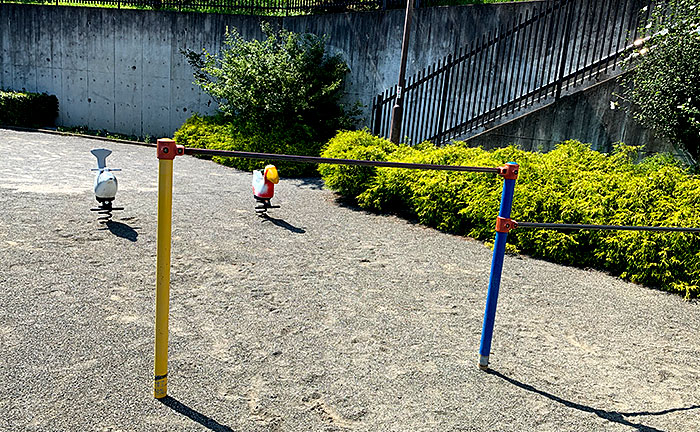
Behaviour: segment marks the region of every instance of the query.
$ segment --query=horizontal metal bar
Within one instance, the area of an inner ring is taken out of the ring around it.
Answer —
[[[579,224],[538,223],[521,222],[515,221],[515,228],[538,228],[564,230],[581,230],[585,229],[594,230],[621,230],[644,231],[664,231],[687,232],[700,232],[700,228],[668,227],[636,226],[597,225]]]
[[[254,159],[277,160],[306,163],[352,165],[411,169],[428,170],[457,171],[468,172],[499,173],[499,168],[493,167],[477,167],[453,165],[444,165],[422,164],[381,161],[371,161],[348,159],[342,159],[307,156],[261,153],[220,150],[205,149],[186,147],[185,154],[194,155],[205,155],[225,157],[230,157]]]

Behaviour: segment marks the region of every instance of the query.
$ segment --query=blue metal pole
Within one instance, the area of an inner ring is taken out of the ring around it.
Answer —
[[[479,354],[479,367],[483,370],[488,369],[489,359],[499,291],[508,232],[513,227],[510,218],[516,180],[518,175],[519,166],[513,162],[508,162],[501,172],[504,181],[500,208],[496,228],[496,233],[488,291],[487,295]]]

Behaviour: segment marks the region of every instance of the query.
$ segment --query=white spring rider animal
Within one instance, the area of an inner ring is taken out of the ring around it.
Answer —
[[[113,172],[122,170],[107,168],[106,163],[106,159],[113,151],[106,149],[94,149],[90,151],[97,159],[98,168],[92,170],[97,172],[94,182],[94,191],[95,197],[100,206],[96,208],[92,208],[91,211],[97,211],[100,215],[97,219],[104,223],[111,219],[111,212],[115,210],[124,210],[120,207],[113,207],[112,203],[116,196],[118,188],[118,183],[116,177]]]

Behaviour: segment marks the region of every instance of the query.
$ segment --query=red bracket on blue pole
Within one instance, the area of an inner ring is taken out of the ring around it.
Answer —
[[[515,184],[519,173],[519,165],[513,162],[509,162],[504,166],[499,168],[499,173],[504,179],[501,202],[496,225],[496,234],[484,317],[479,354],[479,367],[483,370],[487,370],[488,368],[498,296],[505,253],[505,249],[508,232],[516,226],[515,222],[510,219]]]

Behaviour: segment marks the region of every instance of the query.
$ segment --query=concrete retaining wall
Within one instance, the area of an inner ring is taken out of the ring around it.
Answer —
[[[316,16],[265,18],[247,16],[8,4],[1,4],[0,9],[0,88],[50,93],[58,96],[60,105],[58,125],[79,126],[137,135],[170,136],[193,112],[212,113],[217,104],[192,84],[192,70],[179,50],[205,48],[211,52],[219,52],[226,27],[236,27],[245,38],[259,38],[261,18],[296,32],[306,32],[328,35],[329,50],[344,56],[351,70],[347,85],[348,102],[358,101],[365,105],[366,126],[372,97],[395,83],[397,79],[404,14],[402,10]],[[409,75],[479,36],[538,2],[417,9],[414,16],[408,70]]]
[[[513,144],[526,150],[545,151],[552,150],[556,144],[569,139],[573,139],[590,144],[593,149],[604,152],[611,151],[615,143],[620,142],[631,145],[644,145],[643,151],[656,152],[674,152],[673,148],[667,140],[656,136],[642,126],[622,109],[611,109],[610,102],[616,99],[615,94],[620,94],[622,89],[617,79],[611,78],[586,90],[564,96],[556,103],[539,109],[525,117],[513,120],[466,140],[471,145],[486,148],[504,147]]]

